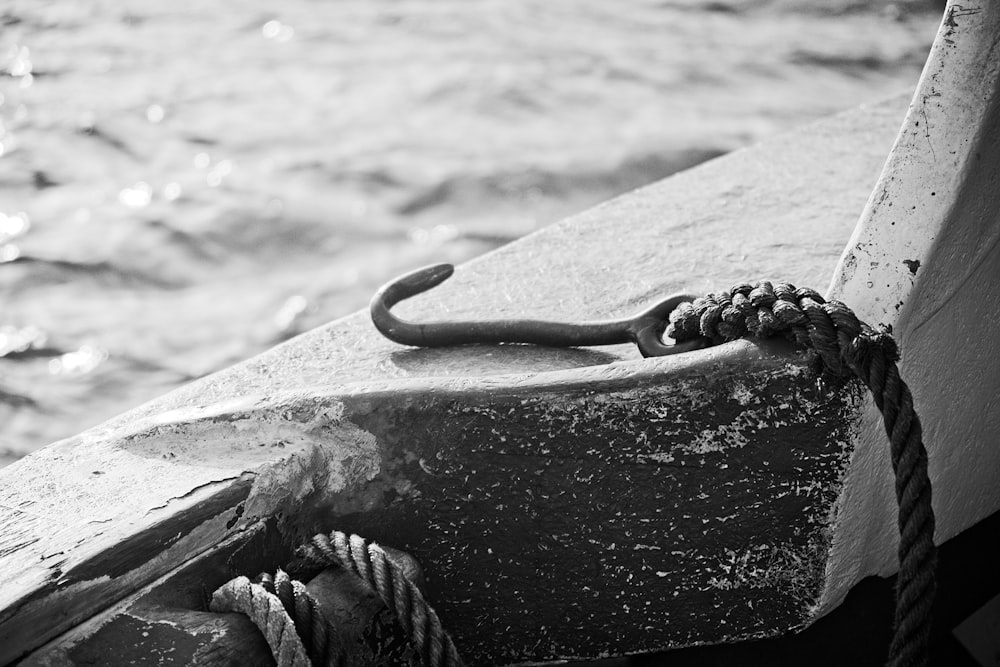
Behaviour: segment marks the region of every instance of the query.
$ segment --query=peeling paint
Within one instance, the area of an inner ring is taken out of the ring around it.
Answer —
[[[173,467],[190,466],[193,485],[188,493],[248,473],[253,474],[253,487],[245,502],[240,520],[229,528],[282,511],[291,512],[309,496],[314,503],[323,504],[324,499],[347,488],[361,485],[375,477],[381,465],[374,436],[342,420],[344,404],[307,396],[288,396],[266,401],[259,399],[231,403],[211,411],[185,410],[161,415],[153,426],[122,439],[121,448],[139,456],[168,459]],[[210,481],[196,483],[213,469],[220,472]],[[151,509],[164,509],[166,504]]]

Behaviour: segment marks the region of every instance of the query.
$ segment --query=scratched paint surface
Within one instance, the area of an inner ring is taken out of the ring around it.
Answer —
[[[759,636],[797,626],[809,620],[821,589],[834,506],[848,460],[860,393],[853,383],[847,390],[804,379],[801,365],[755,369],[739,379],[689,376],[667,387],[626,389],[596,397],[586,391],[543,393],[531,398],[493,394],[471,400],[438,394],[371,413],[363,402],[347,408],[348,418],[377,435],[384,452],[381,474],[364,488],[337,498],[332,509],[340,527],[413,553],[425,566],[432,600],[470,663],[594,657]]]

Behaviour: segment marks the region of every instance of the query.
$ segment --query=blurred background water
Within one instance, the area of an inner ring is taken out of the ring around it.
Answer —
[[[0,466],[193,379],[224,367],[307,329],[361,308],[379,283],[418,264],[468,259],[589,205],[790,127],[914,87],[941,15],[938,3],[834,0],[381,0],[350,1],[174,0],[167,2],[3,0],[0,4]]]

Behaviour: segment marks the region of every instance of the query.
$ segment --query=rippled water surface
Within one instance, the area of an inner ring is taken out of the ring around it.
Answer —
[[[914,86],[940,17],[935,3],[746,1],[456,0],[283,1],[60,2],[8,1],[0,5],[0,465],[302,331],[362,307],[378,284],[404,270],[431,261],[462,261],[600,200],[792,126]]]

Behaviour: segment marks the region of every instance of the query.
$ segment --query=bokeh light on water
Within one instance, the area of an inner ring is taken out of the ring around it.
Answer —
[[[859,2],[584,0],[285,2],[209,3],[185,0],[166,3],[12,0],[0,10],[0,464],[83,429],[174,387],[257,353],[290,336],[361,307],[382,281],[423,263],[466,260],[567,214],[690,165],[832,112],[913,87],[934,34],[939,12],[932,2]]]

